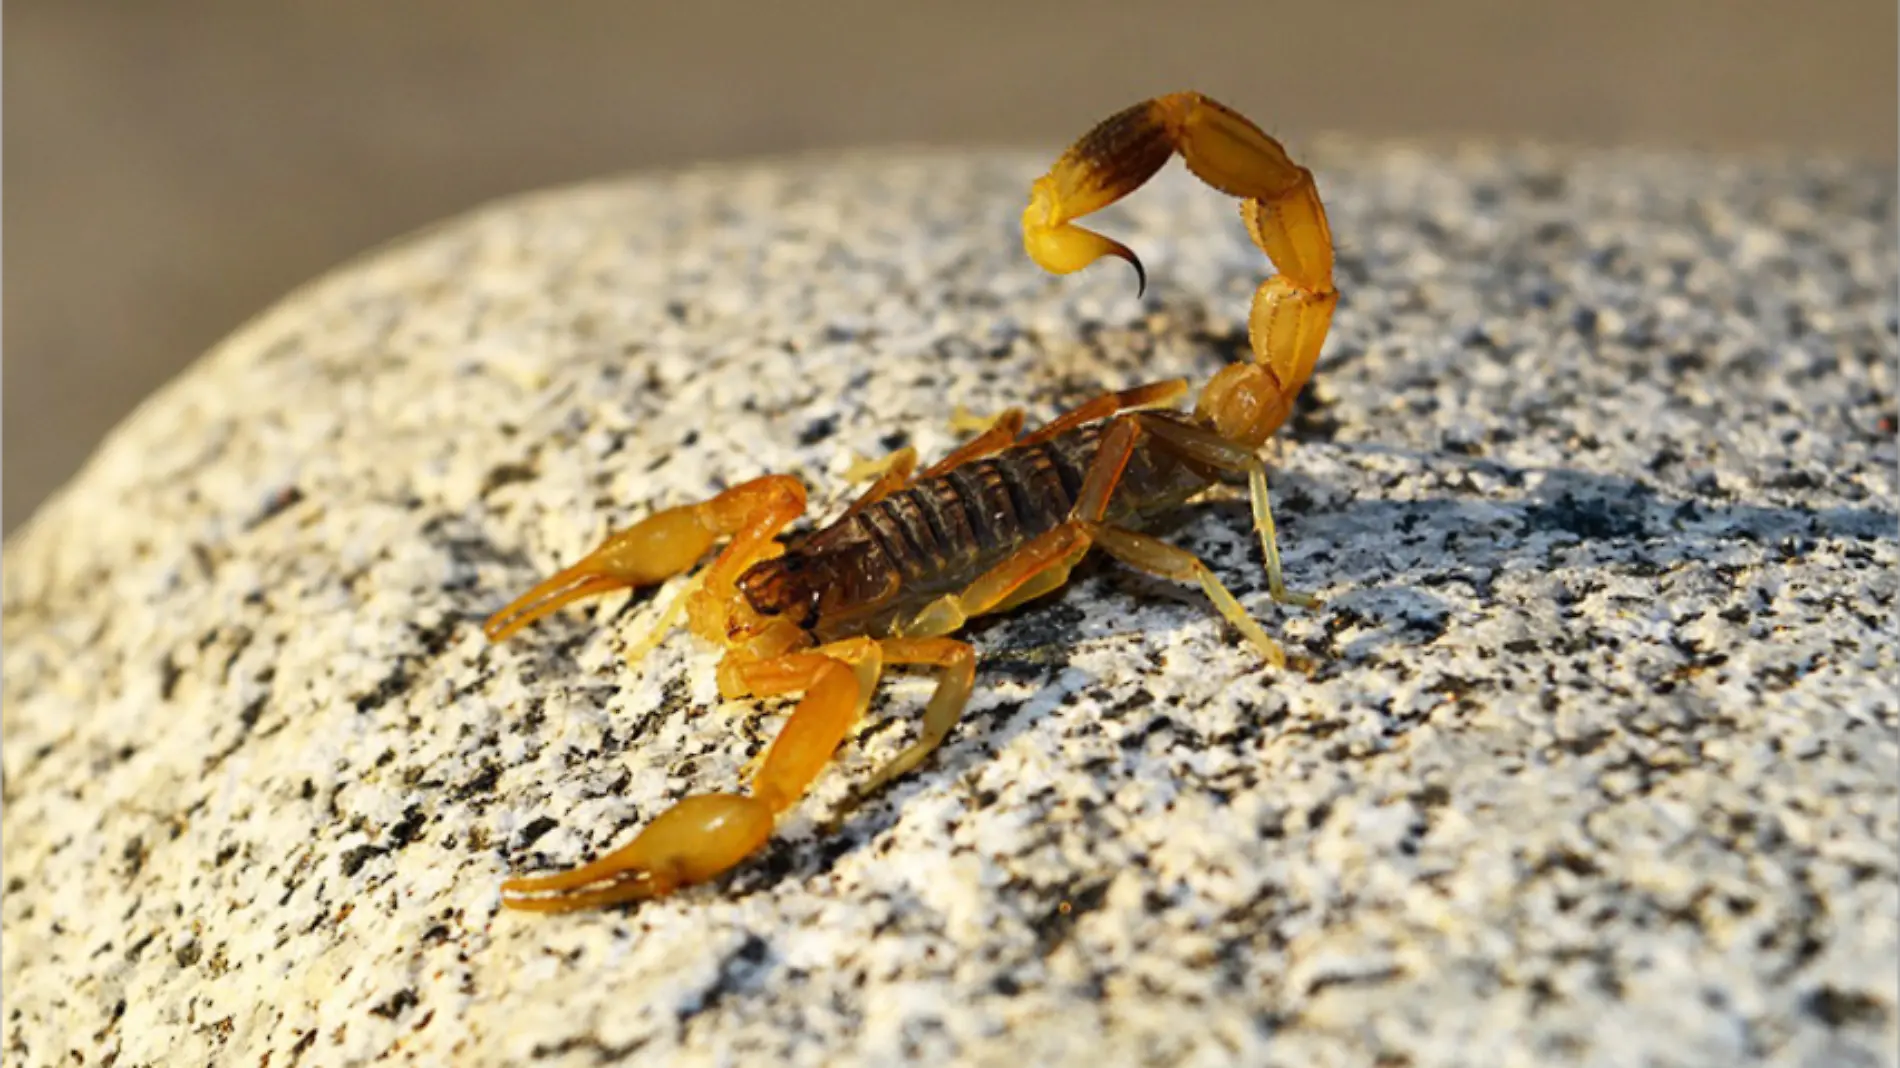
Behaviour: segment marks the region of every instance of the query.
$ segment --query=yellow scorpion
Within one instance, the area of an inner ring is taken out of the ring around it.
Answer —
[[[933,669],[940,680],[924,712],[921,737],[873,776],[866,793],[917,767],[954,729],[974,685],[975,650],[951,636],[971,617],[1005,610],[1058,589],[1091,547],[1145,572],[1199,585],[1224,617],[1274,666],[1286,663],[1279,647],[1197,557],[1132,528],[1147,516],[1180,505],[1228,474],[1246,476],[1271,594],[1277,601],[1311,605],[1283,583],[1260,446],[1278,429],[1313,371],[1337,302],[1329,227],[1312,175],[1248,119],[1199,93],[1183,92],[1152,99],[1109,117],[1076,142],[1034,186],[1022,218],[1025,250],[1038,265],[1060,275],[1113,255],[1146,274],[1130,248],[1074,223],[1138,189],[1177,152],[1204,183],[1239,199],[1246,230],[1278,270],[1257,289],[1248,322],[1254,361],[1226,366],[1203,388],[1191,414],[1164,408],[1187,396],[1189,382],[1173,380],[1102,395],[1024,436],[1022,410],[1006,411],[984,431],[921,473],[908,447],[887,458],[877,479],[836,521],[798,538],[780,537],[806,509],[806,489],[791,475],[764,475],[700,503],[659,510],[494,614],[484,629],[497,642],[573,601],[614,590],[654,585],[693,568],[723,538],[727,544],[676,601],[643,653],[681,612],[693,634],[726,650],[717,679],[724,698],[803,695],[752,775],[750,792],[689,795],[651,821],[630,843],[578,869],[505,881],[503,903],[518,910],[563,911],[657,897],[720,876],[765,845],[779,817],[804,795],[866,708],[887,665]]]

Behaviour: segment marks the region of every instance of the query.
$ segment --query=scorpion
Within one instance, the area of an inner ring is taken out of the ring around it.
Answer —
[[[833,522],[798,536],[783,535],[807,510],[806,489],[794,476],[773,473],[738,484],[702,502],[666,508],[607,538],[591,554],[540,583],[487,620],[484,631],[497,642],[574,601],[617,590],[657,585],[692,569],[723,538],[727,544],[675,599],[629,660],[639,660],[683,615],[691,633],[724,649],[716,680],[724,699],[803,695],[751,774],[750,791],[688,795],[660,814],[624,846],[573,870],[508,879],[501,887],[504,906],[549,913],[652,899],[719,877],[764,847],[778,819],[805,794],[867,707],[886,667],[933,669],[939,674],[916,740],[873,774],[861,797],[918,767],[952,732],[973,690],[975,647],[951,636],[973,617],[1005,611],[1059,589],[1091,548],[1153,576],[1198,584],[1222,616],[1275,668],[1287,666],[1281,650],[1200,558],[1135,529],[1144,519],[1187,502],[1219,481],[1245,479],[1273,600],[1308,607],[1317,602],[1284,584],[1260,447],[1281,426],[1314,369],[1337,302],[1328,222],[1312,174],[1244,116],[1197,92],[1181,92],[1147,100],[1099,122],[1034,182],[1022,221],[1025,252],[1043,269],[1066,275],[1109,255],[1130,263],[1145,290],[1146,274],[1133,250],[1073,223],[1137,190],[1177,153],[1202,182],[1239,199],[1247,232],[1276,268],[1254,295],[1248,322],[1253,361],[1227,364],[1204,386],[1191,413],[1168,407],[1188,394],[1189,382],[1179,378],[1098,396],[1025,435],[1023,410],[1013,407],[921,474],[909,446],[870,466],[870,485]]]

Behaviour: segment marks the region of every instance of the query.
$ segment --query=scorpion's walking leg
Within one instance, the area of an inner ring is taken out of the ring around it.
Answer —
[[[929,478],[1013,446],[1034,445],[1054,438],[1080,425],[1114,416],[1122,412],[1171,404],[1188,394],[1190,384],[1184,379],[1172,379],[1101,395],[1063,413],[1026,436],[1019,437],[1024,417],[1021,409],[1010,409],[997,419],[986,431],[926,470],[921,477]]]
[[[1308,608],[1318,607],[1318,599],[1308,594],[1292,591],[1285,585],[1268,489],[1266,464],[1255,451],[1230,441],[1207,429],[1170,420],[1142,419],[1144,430],[1156,439],[1160,447],[1221,470],[1244,472],[1248,476],[1250,500],[1256,531],[1261,541],[1271,596],[1278,602]]]
[[[1010,408],[1000,414],[979,433],[924,471],[921,477],[929,478],[970,462],[1005,450],[1015,444],[1023,426],[1025,414],[1021,408]]]
[[[1089,524],[1088,531],[1094,544],[1124,563],[1157,576],[1200,585],[1222,616],[1246,637],[1276,667],[1285,668],[1285,654],[1200,559],[1188,551],[1140,533],[1106,525]]]
[[[854,480],[870,477],[875,480],[835,522],[847,518],[908,485],[917,477],[927,478],[973,460],[1002,451],[1014,444],[1025,420],[1021,408],[1011,408],[986,424],[981,432],[918,476],[915,471],[917,452],[908,445],[880,461],[861,462],[846,473],[846,477]]]
[[[918,456],[915,448],[907,446],[878,461],[861,461],[845,472],[846,478],[854,482],[868,477],[873,480],[863,493],[840,515],[840,521],[858,512],[908,485],[913,479]]]
[[[1163,559],[1150,552],[1130,558],[1120,553],[1130,544],[1122,535],[1131,533],[1102,523],[1112,496],[1144,427],[1144,420],[1137,415],[1117,417],[1105,434],[1085,479],[1070,519],[1001,561],[959,594],[948,595],[926,607],[904,633],[947,633],[975,615],[1005,610],[1059,588],[1090,548],[1096,544],[1150,572],[1164,565],[1172,570],[1159,572],[1199,583],[1218,609],[1276,667],[1285,666],[1285,655],[1205,565],[1184,551],[1153,543],[1179,556]]]
[[[946,638],[885,639],[881,644],[886,663],[936,667],[941,670],[939,683],[924,713],[920,737],[880,769],[859,791],[860,797],[873,792],[913,769],[935,751],[957,724],[969,699],[974,682],[975,652],[971,644]]]
[[[803,485],[790,476],[772,474],[740,484],[702,503],[667,508],[608,538],[584,559],[543,581],[488,619],[483,630],[492,641],[499,641],[572,602],[611,591],[657,584],[694,566],[722,536],[732,539],[703,578],[708,587],[731,586],[741,570],[774,551],[776,534],[803,513],[806,499]]]
[[[1109,418],[1123,412],[1171,404],[1188,394],[1189,385],[1186,379],[1172,379],[1105,394],[1094,398],[1060,415],[1022,439],[1019,445],[1037,444],[1057,437],[1071,429],[1086,423]]]
[[[986,431],[926,470],[922,477],[932,477],[1009,447],[1039,444],[1086,423],[1109,418],[1123,412],[1172,404],[1189,393],[1189,383],[1184,379],[1172,379],[1143,385],[1098,396],[1063,413],[1026,436],[1019,436],[1024,419],[1022,409],[1010,409],[997,419]]]
[[[1104,438],[1084,483],[1068,526],[1080,527],[1089,544],[1097,545],[1124,562],[1159,575],[1198,583],[1224,618],[1245,636],[1272,665],[1283,668],[1287,663],[1283,652],[1204,563],[1192,554],[1152,538],[1103,523],[1109,500],[1139,438],[1151,426],[1165,425],[1166,421],[1134,415],[1119,417]],[[1062,570],[1061,580],[1066,580],[1067,569]]]

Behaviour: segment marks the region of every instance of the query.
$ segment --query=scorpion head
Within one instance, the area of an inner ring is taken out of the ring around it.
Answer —
[[[757,563],[739,577],[738,587],[749,607],[759,616],[782,620],[807,629],[818,619],[824,586],[822,576],[816,574],[802,554],[794,553]]]
[[[900,578],[893,568],[868,567],[863,553],[795,550],[753,565],[737,579],[738,598],[731,610],[731,620],[739,629],[728,628],[728,644],[771,630],[783,632],[795,628],[810,639],[820,643],[859,632],[862,621],[887,609],[893,597],[901,592]]]

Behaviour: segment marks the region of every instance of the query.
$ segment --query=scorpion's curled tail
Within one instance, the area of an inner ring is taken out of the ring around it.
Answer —
[[[1146,276],[1137,255],[1121,243],[1078,226],[1072,221],[1108,206],[1137,189],[1178,152],[1191,172],[1217,190],[1242,199],[1241,213],[1249,235],[1280,272],[1258,287],[1248,321],[1255,363],[1223,369],[1204,390],[1196,414],[1230,440],[1258,447],[1283,423],[1317,362],[1338,298],[1333,279],[1334,255],[1329,225],[1311,172],[1291,160],[1280,143],[1235,111],[1197,92],[1181,92],[1145,101],[1109,117],[1078,140],[1033,187],[1023,218],[1025,250],[1036,263],[1055,273],[1072,273],[1107,255],[1132,263],[1144,288]]]

